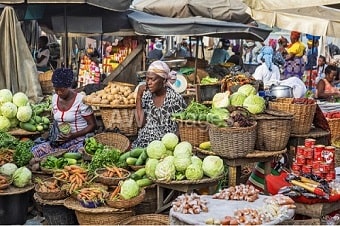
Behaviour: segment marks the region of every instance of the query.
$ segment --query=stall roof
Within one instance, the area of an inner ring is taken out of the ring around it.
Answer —
[[[230,39],[250,39],[258,41],[263,41],[270,35],[271,30],[256,27],[238,23],[222,21],[208,18],[199,17],[177,18],[164,17],[150,14],[138,11],[134,11],[128,15],[133,28],[137,34],[142,35],[158,36],[171,35],[203,36],[220,37]]]

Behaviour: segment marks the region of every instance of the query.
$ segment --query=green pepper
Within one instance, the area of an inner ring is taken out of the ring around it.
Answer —
[[[186,113],[186,119],[196,121],[198,119],[198,115],[194,113]]]
[[[207,115],[203,113],[201,113],[200,115],[199,113],[198,120],[201,121],[206,121],[207,119]]]

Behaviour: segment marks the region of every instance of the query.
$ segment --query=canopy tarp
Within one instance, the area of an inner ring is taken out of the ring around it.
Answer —
[[[273,6],[273,2],[268,0],[262,1],[244,0],[249,7],[249,14],[257,21],[272,27],[276,27],[288,30],[294,30],[309,34],[323,36],[340,37],[340,10],[332,7],[322,6],[322,4],[331,4],[336,1],[319,0],[319,6],[315,6],[317,1],[308,2],[310,6],[306,7],[300,1],[295,4],[295,1],[289,0],[285,0],[275,1],[275,3],[281,2],[277,6]]]
[[[246,24],[252,21],[251,17],[246,13],[247,6],[240,0],[214,0],[210,1],[202,0],[141,0],[135,0],[132,5],[132,9],[133,8],[140,11],[165,17],[176,17],[183,18],[188,17],[199,16],[225,21],[230,21],[235,22],[242,23]]]
[[[9,7],[5,7],[0,17],[0,35],[1,39],[0,46],[1,55],[0,62],[0,89],[6,88],[15,93],[20,91],[25,93],[32,101],[37,102],[42,98],[42,92],[38,77],[36,66],[27,44],[19,22],[13,8]]]
[[[207,18],[199,17],[177,18],[164,17],[150,14],[143,12],[135,11],[127,15],[137,35],[161,36],[168,35],[204,36],[217,37],[232,39],[250,39],[258,41],[264,41],[269,35],[272,30],[265,29],[243,24],[223,21]]]
[[[278,1],[268,0],[260,0],[262,1],[256,0],[243,0],[243,2],[247,4],[251,9],[260,10],[268,10],[270,11],[288,9],[293,9],[307,7],[317,6],[335,4],[339,3],[339,0],[302,0],[298,1],[294,0],[282,0]]]

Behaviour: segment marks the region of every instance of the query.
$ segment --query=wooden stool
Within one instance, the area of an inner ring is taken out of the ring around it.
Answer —
[[[228,175],[229,173],[228,185],[230,186],[234,186],[238,184],[239,184],[239,180],[241,175],[241,166],[250,163],[260,162],[264,162],[265,163],[265,167],[264,172],[265,176],[270,174],[271,172],[271,163],[274,157],[284,153],[288,150],[286,149],[279,151],[255,151],[248,154],[245,157],[241,158],[233,159],[229,159],[223,158],[224,162],[229,166]],[[268,194],[267,189],[265,184],[265,188],[264,190],[265,194]]]

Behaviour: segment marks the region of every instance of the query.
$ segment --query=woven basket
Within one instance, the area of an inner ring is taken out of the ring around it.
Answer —
[[[197,68],[206,68],[208,65],[208,61],[204,59],[197,59]],[[187,62],[185,66],[188,67],[195,67],[195,63],[196,59],[193,57],[189,57],[185,59],[187,59]]]
[[[50,70],[43,73],[39,73],[39,80],[41,87],[43,95],[44,94],[51,94],[53,92],[54,88],[51,80],[52,78],[53,71],[51,70]]]
[[[5,148],[1,148],[3,149],[0,149],[0,166],[1,166],[7,163],[12,162],[13,162],[13,157],[15,150]]]
[[[143,215],[138,215],[130,217],[120,222],[119,225],[169,225],[169,218],[167,215],[159,214],[141,214]]]
[[[284,112],[293,114],[291,133],[296,134],[306,134],[310,131],[314,116],[316,109],[316,104],[294,104],[293,102],[293,98],[280,98],[275,101],[270,101],[269,104],[269,109],[274,110],[282,111]]]
[[[66,191],[67,190],[61,190],[57,192],[40,192],[39,189],[40,185],[38,184],[35,185],[35,190],[38,195],[43,199],[48,200],[59,200],[64,199],[69,196],[68,195]]]
[[[134,207],[134,208],[136,215],[147,214],[151,214],[156,212],[157,208],[157,188],[156,184],[154,184],[144,187],[146,193],[144,199],[141,203]]]
[[[122,134],[129,135],[136,135],[137,133],[137,123],[135,117],[135,105],[130,105],[132,106],[125,106],[125,108],[107,107],[100,107],[101,116],[102,118],[105,129],[110,130],[115,130],[119,129],[119,130]]]
[[[330,129],[331,136],[331,140],[335,139],[336,137],[340,135],[340,118],[336,118],[332,119],[327,119],[328,124]]]
[[[255,147],[256,135],[256,128],[257,124],[255,121],[252,126],[248,127],[224,127],[220,128],[214,125],[210,124],[209,127],[209,136],[211,144],[211,149],[218,155],[225,158],[232,159],[246,156],[248,153],[253,151]]]
[[[95,135],[94,137],[96,140],[96,141],[105,145],[119,149],[121,152],[125,152],[129,149],[130,145],[130,143],[129,139],[125,136],[121,134],[117,133],[107,132],[105,133],[100,133]]]
[[[182,120],[176,119],[179,128],[180,138],[183,141],[187,141],[193,145],[194,146],[198,146],[203,142],[209,141],[208,124],[204,122],[195,121],[187,120]]]
[[[290,136],[291,128],[291,122],[293,118],[292,114],[283,113],[280,117],[279,115],[265,114],[255,115],[255,119],[257,123],[257,136],[255,146],[256,150],[265,151],[281,150],[286,147]]]
[[[121,209],[125,209],[129,208],[134,207],[139,204],[144,200],[145,194],[145,190],[143,189],[141,189],[140,194],[137,196],[133,198],[126,200],[121,199],[113,200],[106,200],[106,205],[107,205],[113,208]]]
[[[114,185],[118,185],[119,182],[126,179],[130,176],[131,173],[127,170],[123,169],[121,169],[125,174],[125,176],[121,178],[112,177],[108,177],[102,176],[102,173],[106,170],[102,168],[101,169],[97,169],[95,172],[96,176],[95,181],[102,184],[110,186]]]

